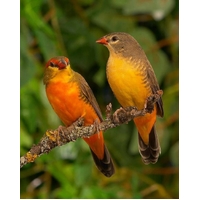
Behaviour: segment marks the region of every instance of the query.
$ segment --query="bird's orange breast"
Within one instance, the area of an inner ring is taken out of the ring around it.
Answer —
[[[69,82],[63,81],[56,80],[56,79],[49,82],[46,87],[46,92],[48,99],[54,110],[58,116],[65,125],[65,126],[69,126],[76,121],[81,117],[84,117],[84,123],[85,125],[89,125],[93,124],[96,119],[99,123],[100,122],[99,118],[94,110],[94,109],[91,104],[88,103],[82,99],[80,94],[81,92],[78,86],[78,82],[67,81]],[[88,144],[93,151],[98,155],[100,159],[103,158],[104,151],[103,138],[103,134],[104,133],[100,132],[98,134],[94,134],[89,138],[84,138],[84,139]]]
[[[69,126],[79,118],[85,116],[85,114],[89,111],[87,110],[91,110],[90,106],[85,103],[85,102],[81,100],[80,96],[80,92],[78,87],[76,83],[74,82],[68,82],[70,83],[62,82],[56,82],[54,83],[49,83],[46,88],[46,90],[47,96],[53,108],[59,117],[66,126]]]

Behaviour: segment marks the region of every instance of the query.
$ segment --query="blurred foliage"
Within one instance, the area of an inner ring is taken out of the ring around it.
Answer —
[[[98,0],[42,0],[20,0],[20,40],[21,44],[20,49],[21,66],[20,71],[20,129],[21,137],[20,144],[21,156],[29,150],[32,144],[37,143],[47,129],[56,129],[61,123],[49,104],[46,97],[44,86],[42,82],[44,68],[46,61],[55,56],[62,55],[69,57],[73,69],[83,75],[91,87],[104,114],[106,105],[111,101],[115,110],[119,106],[108,85],[105,74],[105,68],[108,57],[108,49],[94,42],[107,33],[118,31],[126,32],[134,36],[144,49],[156,73],[161,88],[164,92],[163,98],[165,114],[164,118],[158,118],[156,125],[162,149],[162,153],[156,165],[144,165],[138,152],[136,131],[133,122],[108,131],[104,134],[106,143],[115,163],[116,169],[115,175],[110,178],[106,178],[96,169],[88,147],[82,140],[57,148],[47,155],[43,155],[33,163],[27,165],[21,169],[21,184],[20,188],[21,198],[179,198],[179,66],[179,46],[178,42],[179,12],[179,0]]]

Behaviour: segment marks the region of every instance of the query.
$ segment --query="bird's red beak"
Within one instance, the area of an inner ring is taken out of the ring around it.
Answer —
[[[100,39],[96,41],[96,43],[103,44],[103,45],[107,45],[108,43],[107,39],[103,37],[103,38]]]

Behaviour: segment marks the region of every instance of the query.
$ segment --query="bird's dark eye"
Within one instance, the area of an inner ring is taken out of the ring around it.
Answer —
[[[56,67],[54,62],[50,61],[49,65],[52,67]]]
[[[46,68],[50,67],[48,66],[53,67],[57,67],[55,61],[53,59],[49,60],[46,64]]]
[[[117,36],[113,36],[111,39],[114,43],[115,42],[119,40]]]

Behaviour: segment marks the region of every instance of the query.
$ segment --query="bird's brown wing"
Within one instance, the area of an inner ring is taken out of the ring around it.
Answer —
[[[94,95],[91,89],[83,77],[79,74],[75,72],[76,80],[78,80],[80,89],[80,98],[81,98],[88,103],[91,104],[98,116],[101,122],[102,121],[103,121],[102,115],[98,104]],[[109,152],[107,148],[104,143],[104,152],[103,159],[99,159],[96,154],[95,154],[91,148],[90,149],[92,153],[93,158],[97,167],[105,176],[110,177],[114,174],[115,171],[113,162]]]
[[[151,91],[152,89],[153,94],[156,94],[158,90],[160,90],[158,83],[156,79],[155,74],[149,62],[147,69],[147,74],[148,80],[151,86]],[[157,108],[157,115],[161,116],[162,117],[164,116],[163,103],[162,99],[161,97],[157,103],[156,102]]]
[[[80,73],[75,72],[76,79],[78,79],[80,89],[81,93],[80,91],[80,97],[85,101],[90,104],[91,104],[91,105],[94,109],[100,120],[101,121],[103,121],[102,113],[101,112],[99,106],[93,93],[91,89],[84,78],[79,74]]]

